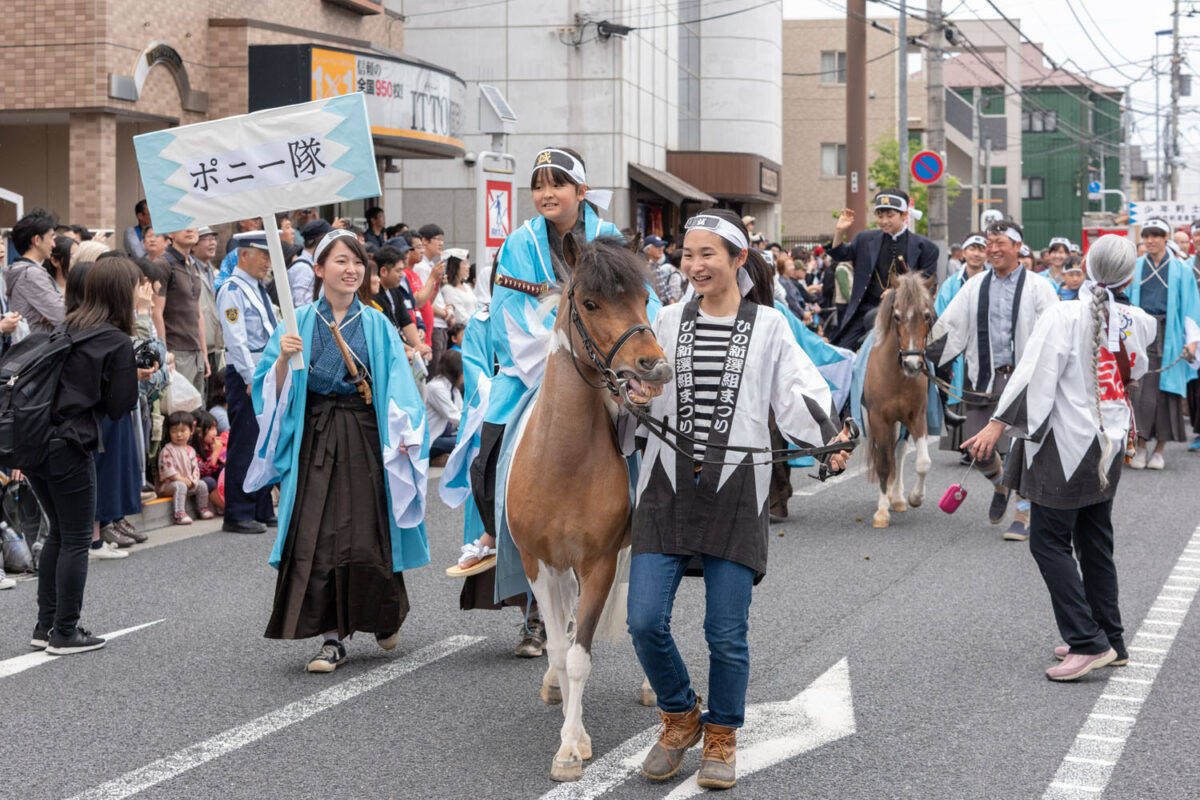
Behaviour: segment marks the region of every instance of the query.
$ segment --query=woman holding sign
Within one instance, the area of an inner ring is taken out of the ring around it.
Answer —
[[[306,668],[311,672],[332,672],[348,658],[343,640],[357,631],[372,632],[382,649],[394,649],[409,605],[401,572],[427,564],[430,554],[423,521],[428,457],[423,406],[395,328],[383,314],[362,304],[356,295],[365,278],[366,253],[352,232],[336,229],[325,236],[315,250],[315,272],[324,287],[317,301],[296,310],[299,335],[286,334],[282,325],[276,329],[254,373],[253,398],[261,430],[247,485],[281,484],[278,534],[269,562],[279,570],[273,612],[265,635],[269,638],[292,639],[320,636],[322,644]],[[288,360],[300,353],[307,368],[293,371]]]

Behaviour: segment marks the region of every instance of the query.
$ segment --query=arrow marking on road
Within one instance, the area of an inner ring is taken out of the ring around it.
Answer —
[[[1144,703],[1177,635],[1177,629],[1169,634],[1151,633],[1145,630],[1148,625],[1164,623],[1146,618],[1134,636],[1128,649],[1134,655],[1128,666],[1111,672],[1097,701],[1043,796],[1043,800],[1076,800],[1100,797],[1104,792]],[[1186,614],[1200,588],[1194,586],[1178,590],[1187,592],[1187,597],[1173,598],[1184,602],[1178,612]],[[1151,606],[1152,610],[1167,603],[1169,586],[1166,582]],[[1200,527],[1196,528],[1184,552],[1200,544]],[[1179,579],[1181,567],[1178,560],[1166,580]],[[1149,637],[1163,647],[1146,646]]]
[[[37,651],[28,654],[0,661],[0,678],[4,678],[56,660],[63,657],[48,654],[43,651]],[[162,619],[100,635],[100,639],[111,640],[152,626],[166,620]]]
[[[747,708],[744,727],[738,732],[737,775],[741,778],[852,734],[856,731],[847,659],[843,658],[790,701],[755,704]],[[542,796],[540,800],[593,800],[639,772],[641,762],[655,741],[656,725],[632,737],[584,769],[583,779],[577,782],[560,784]],[[665,800],[681,800],[703,792],[693,775],[667,794]]]
[[[75,796],[72,800],[121,800],[146,790],[217,758],[232,752],[413,671],[483,640],[480,636],[456,635],[442,640],[404,657],[295,702],[172,754]]]

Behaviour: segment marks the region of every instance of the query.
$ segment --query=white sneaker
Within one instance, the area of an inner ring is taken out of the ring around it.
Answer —
[[[1138,450],[1132,457],[1128,466],[1132,469],[1137,470],[1142,470],[1146,468],[1147,462],[1147,450],[1144,448]]]
[[[127,558],[129,553],[120,549],[114,542],[102,543],[101,548],[89,548],[89,558],[102,560]]]
[[[5,577],[3,571],[0,569],[0,590],[11,589],[16,586],[16,580]]]
[[[1157,470],[1163,470],[1165,467],[1165,461],[1162,453],[1153,453],[1146,464],[1146,469]]]

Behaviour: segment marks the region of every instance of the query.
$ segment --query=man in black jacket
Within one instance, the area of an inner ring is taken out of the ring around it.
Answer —
[[[854,222],[854,212],[848,208],[841,211],[829,253],[835,262],[853,261],[854,273],[852,292],[844,318],[831,343],[856,351],[874,323],[875,314],[892,275],[916,270],[929,277],[937,275],[938,247],[930,240],[908,230],[909,199],[907,194],[894,188],[885,188],[875,195],[874,212],[878,227],[858,233],[849,244],[843,241]]]

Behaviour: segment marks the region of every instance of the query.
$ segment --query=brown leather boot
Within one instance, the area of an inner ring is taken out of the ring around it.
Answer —
[[[702,737],[700,702],[698,697],[696,704],[690,711],[679,713],[658,712],[663,721],[658,741],[648,753],[642,764],[642,771],[645,776],[654,780],[665,780],[674,776],[680,769],[686,750],[695,745]]]
[[[725,789],[733,787],[736,782],[736,728],[704,723],[704,743],[701,763],[697,776],[697,785],[709,789]]]

